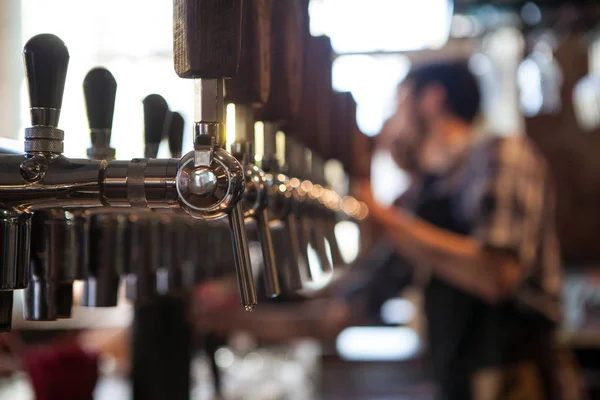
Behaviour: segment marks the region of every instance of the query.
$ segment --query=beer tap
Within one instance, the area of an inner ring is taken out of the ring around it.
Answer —
[[[227,13],[222,3],[177,1],[175,9],[175,58],[176,70],[182,77],[197,77],[197,115],[195,149],[180,159],[139,159],[117,161],[70,159],[62,155],[64,132],[57,128],[69,56],[66,45],[56,36],[48,34],[37,35],[28,41],[23,51],[30,97],[32,126],[25,131],[25,155],[0,155],[0,209],[3,239],[0,243],[0,252],[3,256],[2,274],[6,279],[3,290],[14,290],[26,282],[30,288],[26,294],[26,312],[34,315],[52,302],[51,283],[57,275],[54,271],[35,270],[29,283],[25,271],[17,277],[13,272],[30,263],[31,215],[40,210],[61,208],[74,209],[98,207],[113,207],[163,209],[181,208],[197,218],[213,220],[229,215],[242,299],[246,309],[252,309],[256,303],[241,202],[244,190],[243,169],[237,160],[221,147],[223,132],[223,77],[234,74],[237,63],[241,10],[239,2],[229,2]],[[218,12],[224,18],[204,20],[206,16]],[[223,23],[228,23],[230,30],[223,36]],[[220,40],[209,40],[208,36]]]
[[[142,302],[146,301],[158,293],[159,279],[164,287],[164,280],[158,277],[166,278],[166,264],[170,264],[170,249],[163,234],[168,224],[162,221],[160,217],[169,218],[154,212],[137,212],[129,215],[127,223],[131,232],[131,253],[130,268],[125,271],[127,275],[126,284],[126,296],[131,300]],[[170,112],[167,102],[161,95],[151,94],[142,99],[144,123],[144,156],[152,159],[156,159],[162,139],[168,135],[171,128],[170,123]]]
[[[306,178],[301,181],[298,193],[303,199],[305,217],[304,222],[306,224],[309,220],[311,225],[305,225],[305,234],[308,235],[308,242],[315,252],[322,272],[330,274],[333,270],[332,261],[326,246],[325,237],[321,219],[321,208],[317,199],[322,193],[322,186],[315,183],[315,171],[313,170],[314,160],[317,156],[309,148],[304,148],[304,164],[303,168],[304,174],[299,176]]]
[[[34,214],[30,239],[31,253],[29,265],[29,282],[25,291],[24,318],[30,320],[44,321],[70,317],[73,298],[72,282],[82,276],[78,269],[78,237],[74,229],[75,221],[74,214],[61,208],[39,210]],[[64,84],[69,56],[66,47],[57,48],[53,54],[47,53],[45,47],[54,40],[50,35],[39,35],[37,41],[29,41],[24,50],[24,59],[29,85],[32,127],[25,131],[25,150],[31,158],[24,160],[21,165],[21,172],[26,179],[42,171],[32,159],[38,157],[51,158],[62,152],[62,142],[63,132],[57,129],[62,100],[62,88]],[[51,56],[55,57],[46,70],[40,66]]]
[[[242,18],[242,45],[238,73],[226,82],[226,101],[235,103],[235,140],[231,146],[232,153],[244,166],[246,192],[244,197],[243,208],[245,218],[254,220],[262,253],[266,294],[268,298],[277,297],[281,292],[278,274],[275,263],[274,248],[269,223],[267,204],[268,190],[264,172],[254,165],[254,111],[266,102],[269,96],[271,60],[270,42],[271,0],[246,0],[243,5]]]
[[[293,201],[292,202],[292,213],[296,221],[299,255],[300,253],[300,261],[304,264],[304,268],[299,268],[304,274],[303,280],[313,280],[313,267],[309,255],[309,246],[311,239],[311,228],[307,210],[308,206],[307,185],[310,181],[304,181],[300,179],[306,172],[306,157],[305,148],[294,138],[290,137],[286,137],[285,157],[287,164],[287,172],[291,176],[290,183],[292,190]],[[301,184],[306,182],[303,188]]]
[[[224,140],[224,78],[236,75],[239,61],[242,2],[233,0],[216,2],[203,0],[174,0],[174,57],[175,71],[180,77],[194,79],[195,91],[194,149],[181,159],[175,184],[182,208],[193,216],[208,220],[228,216],[240,292],[245,310],[252,310],[257,302],[245,226],[243,206],[241,202],[244,192],[244,169],[234,157],[223,149]]]
[[[161,260],[161,264],[157,273],[156,280],[156,286],[158,294],[176,294],[184,288],[190,288],[194,283],[193,270],[185,270],[186,240],[186,236],[190,235],[186,221],[190,219],[188,215],[183,215],[173,212],[163,212],[160,216],[161,230],[161,242],[164,243]],[[167,135],[169,150],[173,158],[181,158],[184,129],[184,118],[177,112],[170,112],[170,118],[165,122],[169,124]]]
[[[262,152],[259,165],[266,174],[266,184],[268,188],[268,205],[271,230],[282,229],[285,237],[284,248],[275,249],[276,265],[282,266],[287,288],[291,293],[302,288],[302,280],[298,262],[299,258],[298,233],[296,219],[292,212],[293,204],[292,188],[288,177],[283,172],[285,142],[277,144],[277,137],[286,138],[282,132],[278,133],[286,123],[299,118],[302,95],[302,78],[304,58],[304,38],[309,32],[304,0],[291,0],[285,2],[277,1],[273,2],[271,20],[271,64],[270,73],[271,89],[269,97],[257,113],[257,119],[263,122],[263,148],[257,150]]]
[[[325,175],[325,164],[323,160],[319,155],[313,154],[312,157],[312,166],[311,166],[313,186],[312,190],[308,194],[314,202],[314,211],[317,222],[316,226],[320,234],[328,244],[328,249],[324,249],[333,266],[341,266],[345,264],[335,235],[336,213],[339,209],[339,203],[341,200],[338,195],[327,186]]]
[[[92,307],[113,307],[117,305],[118,290],[120,281],[120,273],[123,268],[125,248],[129,247],[125,243],[125,237],[121,234],[124,227],[124,220],[114,211],[99,208],[93,211],[84,213],[85,222],[87,226],[85,266],[85,275],[81,305]],[[117,84],[112,74],[107,69],[98,67],[90,70],[84,79],[83,88],[91,139],[91,146],[88,152],[89,159],[112,161],[115,156],[115,150],[110,145],[116,95]]]

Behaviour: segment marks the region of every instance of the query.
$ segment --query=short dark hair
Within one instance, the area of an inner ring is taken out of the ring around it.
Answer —
[[[404,81],[412,85],[415,97],[419,96],[423,90],[433,84],[438,84],[446,90],[446,109],[455,116],[469,123],[473,122],[480,110],[480,106],[481,98],[479,85],[476,78],[469,69],[466,62],[458,61],[447,61],[421,65],[411,70]]]

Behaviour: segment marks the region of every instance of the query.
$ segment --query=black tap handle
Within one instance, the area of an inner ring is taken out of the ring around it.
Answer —
[[[30,39],[25,45],[23,51],[23,57],[29,93],[32,125],[57,126],[62,102],[69,59],[69,52],[63,41],[55,35],[49,34],[39,34]]]
[[[173,158],[180,158],[182,153],[183,138],[184,130],[184,120],[180,113],[174,112],[172,115],[170,123],[170,128],[168,140],[170,153]]]
[[[170,113],[166,100],[161,96],[157,94],[152,94],[143,99],[144,119],[144,131],[146,151],[145,157],[152,158],[156,158],[159,145],[168,130],[165,129],[165,123],[169,113]]]
[[[116,80],[109,70],[101,67],[97,67],[89,71],[86,76],[83,83],[83,87],[89,126],[92,131],[101,129],[110,131],[112,127],[117,86]],[[94,143],[94,136],[92,133],[92,143]]]

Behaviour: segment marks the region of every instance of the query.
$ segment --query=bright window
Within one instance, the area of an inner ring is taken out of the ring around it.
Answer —
[[[113,127],[112,145],[117,149],[117,157],[124,159],[143,156],[143,112],[141,100],[148,94],[157,93],[166,98],[171,110],[181,112],[189,128],[193,114],[193,85],[191,81],[178,78],[174,71],[172,55],[172,2],[160,0],[106,0],[98,2],[63,0],[22,0],[22,32],[23,44],[34,35],[41,33],[54,33],[64,41],[70,51],[70,60],[59,128],[65,130],[65,155],[72,157],[85,157],[90,141],[82,87],[83,79],[89,70],[97,66],[104,66],[114,74],[118,86]],[[22,85],[22,128],[29,126],[29,102],[24,79]],[[184,148],[191,148],[190,129],[185,129]],[[165,145],[158,156],[167,156]]]

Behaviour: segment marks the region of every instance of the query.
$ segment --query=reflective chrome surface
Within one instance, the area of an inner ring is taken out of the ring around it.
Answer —
[[[248,311],[252,311],[257,303],[256,293],[253,276],[248,244],[245,227],[242,205],[239,201],[235,205],[229,216],[230,231],[234,257],[237,274],[240,293],[243,306]]]
[[[24,213],[18,213],[7,210],[0,210],[0,290],[10,290],[21,289],[26,288],[29,274],[31,216]]]
[[[176,186],[180,204],[183,209],[194,217],[209,220],[221,218],[225,216],[244,195],[244,170],[238,161],[226,151],[216,147],[210,168],[217,180],[216,185],[213,192],[202,195],[198,195],[193,193],[190,187],[191,176],[200,169],[204,170],[206,167],[194,165],[194,153],[190,152],[181,159],[176,180]]]

